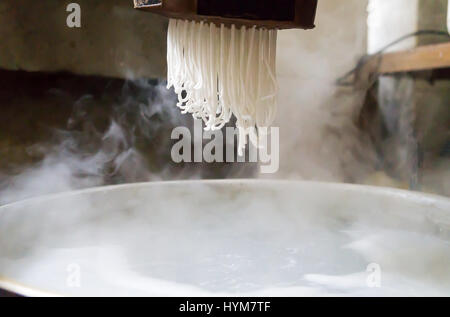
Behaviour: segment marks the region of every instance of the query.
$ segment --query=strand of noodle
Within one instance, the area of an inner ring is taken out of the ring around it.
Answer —
[[[175,22],[176,21],[171,19],[169,22],[168,32],[167,41],[167,89],[170,89],[172,86],[172,68],[174,63],[173,58],[173,53],[174,47],[173,49],[172,42],[174,37],[173,30],[173,26]]]
[[[180,84],[181,86],[181,82],[182,64],[183,60],[182,45],[180,33],[181,25],[181,21],[177,21],[176,23],[175,32],[175,55],[174,76],[174,87],[175,91],[177,94],[181,93]]]
[[[182,70],[183,70],[181,78],[182,82],[180,84],[181,89],[185,92],[186,96],[184,98],[180,92],[179,96],[179,107],[183,109],[183,104],[187,102],[190,98],[191,92],[192,92],[191,88],[193,85],[194,80],[193,79],[192,70],[193,64],[191,56],[192,54],[192,50],[187,50],[188,44],[187,45],[188,39],[188,31],[190,27],[189,21],[183,21],[182,25],[183,31],[181,42],[183,46],[183,65]]]
[[[218,91],[217,78],[218,74],[217,67],[217,55],[218,57],[217,49],[218,45],[217,44],[217,29],[215,24],[211,23],[210,38],[211,43],[210,62],[211,86],[211,107],[210,112],[209,129],[214,131],[214,126],[216,125],[218,109]]]
[[[252,64],[253,60],[253,56],[252,56],[254,44],[254,38],[256,27],[254,27],[250,30],[249,34],[249,38],[248,42],[249,44],[248,55],[246,64],[246,68],[245,81],[249,86],[252,85],[252,81],[250,76],[253,74],[254,69],[251,64]],[[253,94],[252,96],[253,90],[251,89],[246,89],[245,92],[245,100],[244,104],[246,108],[246,111],[249,116],[251,116],[251,110],[253,106],[254,108],[253,99]]]
[[[277,33],[276,29],[269,32],[269,37],[270,45],[269,43],[270,59],[270,64],[268,70],[270,77],[272,81],[272,95],[269,97],[272,101],[272,106],[268,108],[269,114],[267,118],[269,126],[273,122],[277,109],[276,97],[278,93],[278,85],[276,77],[276,53]]]
[[[239,135],[239,142],[238,146],[239,150],[239,154],[241,157],[247,141],[246,138],[247,133],[245,125],[245,115],[244,111],[245,95],[244,79],[245,73],[245,69],[243,64],[245,55],[246,31],[246,29],[243,25],[241,28],[241,34],[239,56],[239,84],[240,82],[238,93],[239,91],[238,98],[239,98],[238,103],[238,110],[236,114],[237,122],[237,126],[240,132]]]
[[[229,54],[228,77],[227,85],[229,85],[228,90],[229,97],[230,99],[230,103],[229,107],[231,108],[232,112],[236,115],[238,107],[237,100],[237,82],[235,75],[236,75],[235,70],[237,69],[236,64],[236,60],[237,52],[236,45],[239,41],[236,35],[236,29],[235,25],[231,25]]]
[[[257,126],[261,126],[265,123],[263,121],[265,114],[266,110],[264,107],[264,102],[261,95],[262,93],[262,88],[261,86],[263,81],[262,79],[263,73],[264,57],[265,59],[264,52],[266,42],[263,34],[268,33],[260,30],[259,35],[259,40],[258,65],[257,88],[257,101],[256,112],[255,117],[256,115],[256,122]]]
[[[220,65],[218,73],[218,86],[219,84],[218,93],[219,112],[220,111],[219,115],[218,120],[214,129],[218,130],[222,129],[225,124],[229,121],[229,113],[230,113],[229,109],[226,105],[229,98],[225,95],[224,85],[226,81],[224,76],[225,72],[225,60],[227,59],[225,43],[226,30],[224,25],[221,23],[220,34],[220,53],[218,56],[218,64]]]
[[[271,104],[270,95],[272,93],[272,89],[270,83],[270,77],[269,73],[270,71],[267,67],[270,56],[270,32],[264,32],[264,39],[263,56],[261,60],[261,65],[259,66],[263,68],[264,85],[264,89],[261,98],[261,104],[262,104],[261,108],[262,114],[261,121],[258,126],[266,127],[271,124],[268,121],[268,115],[270,111]]]

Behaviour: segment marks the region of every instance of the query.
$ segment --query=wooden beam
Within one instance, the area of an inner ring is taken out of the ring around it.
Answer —
[[[135,8],[172,18],[211,22],[220,26],[222,24],[229,26],[234,24],[238,27],[244,25],[248,27],[258,26],[273,29],[313,29],[318,5],[318,0],[290,0],[278,1],[282,4],[287,3],[283,6],[275,6],[279,10],[273,10],[270,5],[272,5],[276,2],[272,0],[245,0],[246,4],[241,7],[242,0],[213,0],[134,0]]]
[[[406,51],[391,53],[387,53],[382,55],[378,70],[378,73],[382,74],[404,72],[419,71],[450,67],[450,42],[448,43],[431,45],[419,47]]]
[[[410,72],[415,73],[430,71],[430,73],[438,72],[444,75],[438,79],[450,78],[445,76],[450,73],[444,70],[450,68],[450,42],[446,43],[430,45],[418,47],[410,50],[403,51],[370,56],[366,58],[363,66],[356,71],[356,85],[358,88],[365,89],[372,84],[377,75],[390,74]]]

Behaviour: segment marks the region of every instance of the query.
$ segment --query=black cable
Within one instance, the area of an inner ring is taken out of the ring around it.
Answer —
[[[351,70],[345,74],[341,77],[337,79],[336,84],[340,86],[353,86],[355,82],[345,82],[346,79],[359,70],[368,63],[369,59],[374,57],[379,56],[391,47],[403,41],[412,37],[420,36],[425,35],[433,35],[442,36],[450,38],[450,34],[448,32],[439,30],[421,30],[405,35],[390,43],[375,53],[371,55],[366,55],[360,59],[356,67]]]

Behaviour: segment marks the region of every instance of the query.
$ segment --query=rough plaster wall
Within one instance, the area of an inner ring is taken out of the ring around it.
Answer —
[[[369,0],[368,11],[368,53],[372,54],[383,48],[386,44],[390,43],[406,34],[414,32],[418,29],[419,4],[419,0]],[[388,49],[387,51],[393,51],[412,48],[417,45],[417,38],[411,38]],[[426,2],[433,2],[433,0]]]
[[[281,178],[295,178],[326,181],[359,181],[371,172],[372,153],[363,137],[353,125],[352,116],[357,110],[361,95],[338,90],[334,83],[337,78],[354,67],[360,57],[365,54],[367,29],[366,18],[367,1],[357,0],[347,0],[345,1],[319,1],[316,24],[316,29],[310,31],[292,30],[279,32],[278,49],[278,75],[280,88],[278,117],[275,125],[280,127],[280,172],[272,177]]]
[[[427,0],[419,0],[419,10],[418,25],[418,29],[422,30],[426,29],[439,30],[447,31],[447,10],[448,0],[435,0],[431,1]],[[441,37],[423,37],[418,39],[418,43],[419,45],[436,43],[448,41],[448,39]]]
[[[371,54],[376,52],[384,46],[405,35],[420,30],[446,30],[447,6],[448,0],[369,0],[368,13],[369,13],[368,24],[368,52]],[[412,48],[418,45],[422,45],[447,41],[447,39],[437,36],[422,36],[408,39],[391,47],[386,51],[395,51]]]
[[[66,21],[68,13],[66,11],[67,5],[74,1],[48,0],[33,1],[27,0],[0,0],[0,67],[11,70],[44,71],[61,71],[65,70],[80,74],[93,74],[116,77],[134,76],[139,77],[161,77],[165,74],[166,31],[166,21],[156,16],[134,10],[132,0],[77,0],[76,3],[80,4],[82,12],[82,28],[67,28]]]

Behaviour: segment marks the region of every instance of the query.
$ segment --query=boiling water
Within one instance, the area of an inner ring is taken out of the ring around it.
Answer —
[[[99,189],[39,199],[0,208],[0,275],[8,278],[9,285],[15,286],[11,280],[45,292],[70,295],[152,295],[167,296],[242,295],[297,296],[310,295],[337,296],[450,295],[450,202],[443,198],[413,194],[406,192],[353,186],[279,182],[238,181],[234,182],[199,182],[148,184]]]

